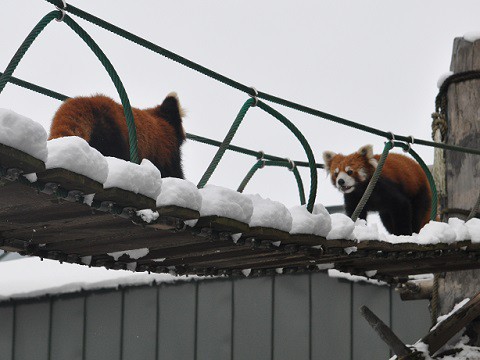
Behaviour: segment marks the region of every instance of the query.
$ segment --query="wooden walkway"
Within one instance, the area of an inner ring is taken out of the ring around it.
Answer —
[[[280,268],[287,273],[319,270],[331,267],[364,277],[366,270],[371,277],[390,282],[402,281],[407,275],[436,272],[480,268],[480,244],[473,244],[469,241],[447,245],[443,244],[423,246],[411,243],[393,244],[377,241],[367,241],[327,240],[322,237],[310,235],[292,235],[275,229],[254,228],[234,220],[213,216],[200,218],[197,211],[172,206],[155,209],[155,200],[119,189],[104,190],[102,185],[90,179],[63,169],[45,170],[44,163],[24,153],[0,144],[0,249],[66,262],[117,269],[129,269],[135,271],[168,272],[179,274],[218,275],[242,275],[242,270],[251,269],[250,276],[275,273]],[[138,259],[123,255],[116,260],[109,253],[138,249],[149,248],[148,254]],[[146,208],[158,211],[160,215],[155,222],[147,223],[137,216],[135,210]],[[37,173],[38,181],[32,184],[19,173]],[[96,193],[92,206],[85,205],[83,194]],[[186,227],[184,220],[199,219],[195,227]],[[236,242],[231,234],[243,234]],[[358,250],[346,254],[354,246]]]

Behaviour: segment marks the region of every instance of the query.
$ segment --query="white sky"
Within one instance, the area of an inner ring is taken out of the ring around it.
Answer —
[[[217,72],[263,91],[330,113],[385,130],[429,140],[437,79],[449,69],[453,38],[478,29],[479,1],[388,1],[384,0],[272,1],[115,1],[72,0],[72,4],[78,7]],[[167,93],[176,91],[188,113],[184,123],[187,132],[222,140],[241,106],[248,96],[116,36],[80,19],[74,17],[97,42],[111,60],[123,82],[133,107],[148,107],[161,103]],[[71,96],[104,93],[118,99],[115,89],[103,67],[79,37],[64,24],[52,22],[39,37],[18,67],[15,76]],[[324,150],[349,153],[367,143],[373,143],[376,152],[381,152],[384,139],[307,115],[273,105],[299,127],[309,141],[318,163]],[[233,142],[237,145],[299,160],[307,160],[301,146],[290,132],[260,109],[252,109],[248,113]],[[55,7],[43,0],[3,0],[0,15],[0,71],[4,70],[21,42],[38,21]],[[10,108],[39,122],[47,128],[59,102],[9,84],[0,96],[0,107]],[[258,173],[244,191],[280,201],[289,207],[298,203],[297,187],[292,174],[285,169],[266,168]],[[210,183],[235,189],[256,160],[251,157],[229,152],[221,162]],[[217,148],[189,141],[183,148],[186,178],[197,184]],[[320,170],[317,202],[330,205],[343,203],[342,197],[327,180],[324,172]],[[433,150],[418,145],[413,148],[430,164],[433,160]],[[308,169],[302,171],[308,198]]]

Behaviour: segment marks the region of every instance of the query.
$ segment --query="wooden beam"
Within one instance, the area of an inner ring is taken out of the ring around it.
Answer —
[[[478,317],[480,316],[480,293],[478,293],[462,307],[445,320],[442,322],[421,340],[424,343],[428,345],[430,355],[434,355],[439,350],[455,335],[463,328]]]
[[[362,315],[381,338],[398,357],[403,357],[412,354],[412,352],[398,337],[383,321],[379,318],[366,306],[363,306],[359,309]]]

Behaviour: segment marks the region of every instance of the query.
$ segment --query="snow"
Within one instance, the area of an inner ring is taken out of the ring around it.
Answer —
[[[466,240],[470,240],[470,236],[468,228],[465,224],[465,221],[461,220],[457,218],[451,218],[449,219],[448,220],[448,224],[456,234],[456,241]]]
[[[32,183],[36,182],[38,179],[37,175],[35,174],[37,173],[31,173],[29,174],[24,174],[23,176]]]
[[[253,213],[249,223],[250,227],[266,227],[288,232],[292,229],[292,216],[287,208],[279,202],[264,198],[257,194],[244,195],[251,200],[253,204]]]
[[[446,72],[440,76],[437,82],[437,87],[440,89],[443,84],[447,78],[454,74],[452,71],[447,71],[449,72]]]
[[[474,32],[469,32],[465,34],[464,34],[463,38],[467,41],[472,42],[472,43],[480,39],[480,32],[478,31],[472,31]]]
[[[192,182],[181,179],[168,177],[170,178],[163,178],[162,185],[162,190],[156,201],[156,207],[162,207],[172,205],[197,211],[201,210],[202,198],[198,189]]]
[[[381,286],[388,285],[388,284],[382,281],[366,278],[368,277],[359,276],[348,273],[341,272],[335,269],[329,269],[328,271],[328,275],[333,278],[339,278],[347,280],[353,282],[364,282],[372,284]]]
[[[253,204],[251,199],[242,194],[230,189],[212,185],[208,185],[198,191],[202,198],[200,210],[200,216],[202,217],[216,215],[236,220],[245,223],[249,223],[253,213]]]
[[[108,164],[108,176],[104,184],[104,188],[118,188],[144,195],[156,200],[160,193],[162,184],[162,180],[160,172],[149,160],[143,159],[139,165],[135,163],[112,157],[105,157]]]
[[[465,224],[468,229],[468,230],[472,243],[479,243],[480,241],[480,219],[476,218],[473,218],[468,221]]]
[[[175,276],[168,274],[133,273],[125,270],[108,270],[104,268],[90,267],[82,265],[63,263],[46,259],[42,261],[36,257],[0,262],[0,271],[4,276],[0,277],[0,301],[15,298],[30,298],[42,296],[49,294],[60,294],[78,292],[86,290],[106,289],[110,288],[115,289],[119,286],[129,286],[146,285],[155,283],[170,283],[202,279],[194,276]]]
[[[0,109],[0,143],[24,152],[44,162],[47,160],[47,134],[44,128],[38,123],[30,119],[11,110],[5,109]]]
[[[430,331],[434,330],[435,329],[443,322],[460,309],[466,304],[467,304],[470,299],[469,298],[465,298],[465,299],[455,305],[453,309],[448,313],[437,318],[437,322],[432,328]]]
[[[353,221],[349,217],[344,214],[339,213],[335,213],[331,215],[331,229],[327,236],[327,240],[344,239],[349,240],[353,238],[353,232],[355,225]]]
[[[307,210],[305,205],[293,207],[289,209],[292,217],[292,226],[290,232],[292,234],[311,234],[326,237],[332,228],[330,215],[322,204],[315,204],[312,213]]]
[[[158,219],[159,215],[160,214],[156,211],[153,211],[149,209],[146,209],[138,211],[135,213],[142,218],[142,220],[148,223],[150,223],[155,220]]]
[[[429,221],[420,231],[418,235],[418,244],[426,244],[449,243],[453,243],[457,238],[456,232],[446,223],[433,221]]]
[[[107,254],[111,256],[115,259],[116,262],[122,255],[128,255],[130,259],[137,259],[141,258],[145,256],[149,253],[149,249],[147,248],[142,248],[140,249],[122,251],[110,253]]]
[[[48,153],[46,164],[46,169],[61,168],[66,169],[81,175],[83,175],[103,184],[106,180],[108,175],[108,164],[105,158],[100,152],[93,148],[82,138],[74,136],[66,137],[49,140],[47,143]]]
[[[380,237],[378,228],[377,224],[373,223],[374,224],[367,224],[367,221],[366,221],[362,219],[358,219],[355,223],[355,227],[353,231],[354,238],[359,242],[366,240],[380,240]]]

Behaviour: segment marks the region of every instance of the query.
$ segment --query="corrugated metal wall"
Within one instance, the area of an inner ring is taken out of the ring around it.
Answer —
[[[390,288],[338,280],[321,273],[232,280],[212,280],[145,287],[132,287],[114,291],[102,291],[78,293],[35,300],[0,303],[0,360],[108,360],[133,359],[152,360],[185,359],[206,360],[245,359],[304,360],[316,359],[335,360],[388,359],[390,354],[388,349],[359,314],[358,309],[361,305],[367,305],[392,328],[407,343],[414,342],[429,330],[428,301],[402,302]]]

